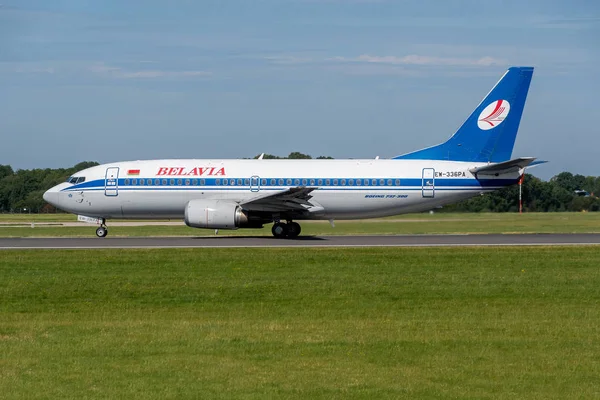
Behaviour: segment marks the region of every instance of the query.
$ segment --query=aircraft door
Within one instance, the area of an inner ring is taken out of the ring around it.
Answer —
[[[422,198],[434,198],[435,194],[435,170],[432,168],[424,168],[422,171]]]
[[[119,167],[110,167],[106,169],[105,182],[105,196],[118,196],[118,183]]]
[[[252,176],[250,179],[250,189],[252,192],[256,192],[260,191],[260,177],[258,176]]]

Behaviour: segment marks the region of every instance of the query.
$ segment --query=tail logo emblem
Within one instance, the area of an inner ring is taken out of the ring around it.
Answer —
[[[508,101],[504,100],[497,100],[485,107],[479,116],[477,124],[481,130],[488,130],[496,127],[504,121],[508,115],[510,110],[510,105]]]

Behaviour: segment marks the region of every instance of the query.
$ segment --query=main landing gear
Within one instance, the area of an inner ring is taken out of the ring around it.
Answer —
[[[108,230],[104,219],[102,219],[101,226],[97,228],[96,233],[97,236],[101,238],[103,238],[107,236],[108,232]]]
[[[277,222],[274,223],[272,229],[272,233],[275,238],[296,238],[300,234],[301,230],[301,225],[295,222],[289,221],[287,223]]]

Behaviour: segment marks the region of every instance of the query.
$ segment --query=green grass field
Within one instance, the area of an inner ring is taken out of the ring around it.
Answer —
[[[336,221],[333,229],[327,221],[302,221],[303,235],[393,234],[420,234],[467,233],[569,233],[600,232],[600,213],[532,213],[528,214],[490,213],[455,213],[449,214],[438,213],[434,214],[412,214],[389,218],[368,220],[348,221]],[[90,224],[74,227],[65,227],[57,225],[44,226],[38,225],[30,226],[31,222],[48,223],[76,222],[76,217],[58,213],[54,220],[48,215],[34,216],[41,219],[27,219],[21,215],[13,214],[14,218],[4,214],[0,219],[1,223],[10,225],[0,225],[0,237],[42,237],[46,236],[65,237],[94,236],[95,226]],[[109,237],[130,236],[202,236],[213,235],[214,231],[189,228],[185,226],[112,226],[109,220]],[[235,231],[220,231],[219,235],[271,235],[269,224],[263,229],[242,229]]]
[[[218,398],[261,399],[268,398],[579,399],[600,398],[600,247],[524,247],[520,248],[310,249],[238,249],[27,251],[3,251],[0,256],[0,395],[3,399],[70,398]]]

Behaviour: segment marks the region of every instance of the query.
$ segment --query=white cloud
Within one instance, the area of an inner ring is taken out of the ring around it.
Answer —
[[[304,64],[314,62],[314,59],[310,57],[304,57],[289,55],[276,55],[274,56],[268,56],[264,57],[264,59],[275,64]]]
[[[50,67],[44,67],[26,66],[22,66],[15,67],[14,72],[20,73],[39,74],[53,74],[56,72],[54,68]]]
[[[499,65],[504,67],[509,63],[506,60],[489,56],[484,56],[479,58],[464,56],[432,56],[413,54],[402,56],[383,56],[364,54],[354,57],[337,56],[335,57],[327,57],[303,54],[281,54],[275,55],[263,56],[262,59],[272,64],[285,65],[311,64],[325,66],[348,65],[364,65],[371,64],[394,67],[440,66],[459,67],[486,67]]]
[[[109,73],[116,72],[121,70],[121,68],[108,66],[104,64],[98,64],[90,67],[89,70],[96,73]]]
[[[317,4],[321,3],[325,4],[332,3],[353,4],[368,3],[366,4],[373,3],[385,3],[389,1],[390,0],[290,0],[290,2],[303,3],[312,3]]]
[[[412,55],[408,55],[400,57],[396,56],[376,56],[364,54],[354,58],[340,57],[335,57],[328,60],[338,62],[369,63],[395,65],[410,65],[433,66],[479,66],[484,67],[496,65],[506,65],[508,61],[487,56],[476,59],[475,58],[441,57],[432,56]]]
[[[115,78],[126,79],[144,79],[167,78],[197,77],[210,76],[213,74],[209,71],[197,70],[176,71],[158,70],[126,70],[119,67],[109,66],[105,64],[97,64],[88,68],[91,72]]]

